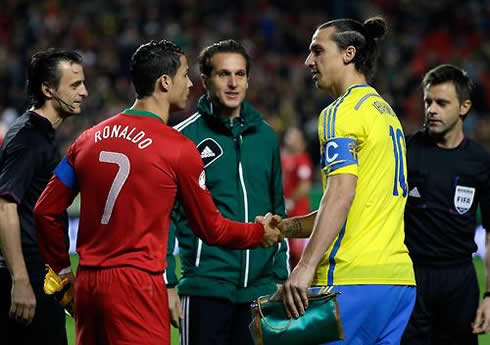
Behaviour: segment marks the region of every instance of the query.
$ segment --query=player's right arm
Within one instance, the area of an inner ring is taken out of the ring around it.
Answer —
[[[346,220],[350,208],[354,199],[357,182],[357,176],[349,174],[338,174],[330,177],[315,220],[311,237],[298,264],[283,287],[283,301],[285,305],[288,316],[298,317],[303,314],[308,306],[308,301],[306,293],[306,289],[310,286],[315,271],[321,259],[326,251],[334,242]]]
[[[47,264],[58,274],[71,273],[71,265],[69,257],[68,249],[65,243],[65,229],[64,214],[66,210],[71,204],[78,193],[78,186],[74,169],[68,154],[60,163],[56,169],[53,176],[37,202],[34,211],[37,229],[37,239],[41,255]]]
[[[329,112],[323,127],[319,132],[320,141],[322,145],[321,167],[327,183],[312,229],[310,239],[303,252],[301,259],[291,274],[288,280],[283,286],[283,302],[289,317],[302,315],[308,306],[307,289],[313,280],[315,271],[324,254],[333,244],[346,220],[354,199],[357,185],[359,144],[364,132],[357,122],[357,127],[345,120],[350,114],[347,110],[337,113],[335,108],[334,112]],[[327,116],[324,111],[323,116]]]
[[[217,209],[208,190],[206,189],[204,167],[200,156],[193,142],[187,139],[182,145],[180,155],[175,167],[178,186],[178,196],[184,207],[190,225],[195,234],[209,245],[217,245],[234,249],[239,249],[254,248],[260,245],[268,247],[283,239],[278,229],[268,226],[271,217],[266,218],[266,226],[259,223],[247,224],[232,221],[223,217]]]
[[[279,227],[284,237],[291,238],[309,238],[312,232],[315,220],[318,211],[315,211],[303,216],[298,216],[285,219],[280,223]]]

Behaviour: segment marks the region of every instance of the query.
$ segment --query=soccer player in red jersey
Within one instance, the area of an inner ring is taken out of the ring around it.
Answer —
[[[201,158],[194,143],[166,124],[170,111],[184,108],[192,83],[188,76],[189,67],[182,51],[174,43],[163,40],[158,42],[152,41],[139,47],[131,58],[130,70],[137,97],[133,106],[85,131],[71,146],[36,205],[35,212],[40,250],[46,262],[60,275],[71,274],[70,262],[64,238],[62,215],[77,194],[81,192],[81,212],[77,248],[80,258],[78,273],[75,282],[75,311],[77,344],[170,344],[170,337],[167,292],[162,274],[166,266],[167,237],[171,211],[177,197],[182,202],[193,229],[206,243],[240,249],[271,245],[282,239],[279,231],[271,226],[277,218],[267,216],[264,224],[244,224],[224,219],[217,210],[206,187],[206,179]]]
[[[288,217],[301,216],[305,215],[311,211],[309,196],[311,185],[313,166],[312,162],[306,150],[306,145],[303,133],[298,127],[291,127],[286,132],[284,139],[284,146],[281,155],[281,160],[283,175],[284,195]],[[290,250],[290,259],[291,269],[293,269],[299,261],[308,239],[298,238],[288,238]]]

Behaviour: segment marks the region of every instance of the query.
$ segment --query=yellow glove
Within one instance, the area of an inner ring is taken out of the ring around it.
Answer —
[[[44,292],[48,295],[52,295],[59,304],[73,317],[74,305],[74,292],[73,285],[68,277],[62,278],[57,274],[48,266],[46,266],[46,273],[44,281]]]

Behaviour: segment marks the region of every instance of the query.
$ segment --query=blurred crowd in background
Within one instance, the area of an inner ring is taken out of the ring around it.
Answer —
[[[203,91],[199,81],[197,57],[202,48],[216,41],[231,38],[242,41],[253,58],[247,99],[262,112],[280,135],[291,125],[304,129],[308,143],[308,150],[314,163],[318,164],[317,117],[322,109],[332,101],[324,92],[315,89],[309,70],[304,65],[312,33],[319,24],[333,18],[350,17],[362,20],[374,15],[384,15],[389,25],[387,37],[382,41],[377,75],[372,83],[394,108],[402,121],[407,135],[414,132],[423,125],[423,104],[420,83],[425,71],[441,63],[452,63],[463,67],[476,83],[473,99],[473,110],[465,121],[466,133],[490,150],[490,23],[490,2],[486,0],[447,1],[439,0],[389,0],[273,1],[261,0],[209,1],[187,0],[171,1],[149,0],[41,0],[0,0],[0,138],[11,121],[26,110],[25,83],[25,68],[29,57],[40,49],[53,46],[76,49],[83,56],[88,97],[84,103],[82,115],[66,121],[57,134],[63,154],[68,146],[83,130],[131,105],[134,99],[134,92],[129,81],[128,63],[131,55],[139,45],[151,39],[171,39],[184,49],[192,67],[191,75],[194,85],[187,110],[171,115],[170,124],[176,124],[194,112],[196,100]]]

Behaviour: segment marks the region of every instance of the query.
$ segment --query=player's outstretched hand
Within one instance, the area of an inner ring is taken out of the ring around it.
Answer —
[[[281,216],[275,215],[274,216],[270,213],[268,213],[263,217],[256,217],[256,222],[259,222],[264,225],[264,238],[262,242],[262,247],[270,247],[274,245],[283,240],[282,232],[279,230],[279,226],[282,220]]]

